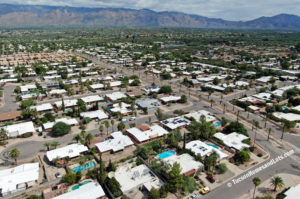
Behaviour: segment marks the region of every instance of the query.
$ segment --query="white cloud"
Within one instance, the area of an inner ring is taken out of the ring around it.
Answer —
[[[177,11],[192,14],[197,14],[203,16],[221,18],[229,20],[247,20],[256,18],[262,16],[271,16],[282,13],[295,14],[300,14],[300,0],[0,0],[0,3],[8,3],[12,4],[17,3],[21,4],[42,5],[52,5],[84,7],[113,7],[124,8],[141,9],[145,8],[157,11]]]

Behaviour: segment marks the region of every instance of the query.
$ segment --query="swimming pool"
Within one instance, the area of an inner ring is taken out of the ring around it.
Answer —
[[[157,155],[158,158],[163,159],[164,159],[173,155],[175,155],[175,152],[171,150],[167,151],[166,151]]]
[[[283,105],[282,110],[286,110],[287,108],[288,107],[284,106]]]
[[[93,181],[86,181],[84,182],[83,182],[79,184],[72,187],[72,191],[73,191],[80,188],[80,186],[82,186],[91,182]]]
[[[215,122],[214,124],[214,128],[215,127],[221,126],[221,123],[219,122]]]
[[[96,166],[96,163],[94,161],[90,161],[92,162],[89,162],[83,165],[76,167],[72,168],[73,172],[76,173],[76,172],[86,170],[95,166]]]
[[[206,144],[213,147],[217,149],[219,149],[219,147],[213,144],[207,143]]]

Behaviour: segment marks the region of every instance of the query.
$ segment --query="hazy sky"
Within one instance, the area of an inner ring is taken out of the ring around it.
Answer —
[[[52,5],[93,7],[115,7],[139,9],[148,8],[157,11],[177,11],[192,14],[196,14],[209,17],[223,18],[229,20],[247,20],[256,18],[262,16],[271,16],[282,13],[294,14],[299,15],[300,13],[300,0],[0,0],[0,3],[8,3],[12,4],[16,3],[38,5],[36,4],[48,5]]]

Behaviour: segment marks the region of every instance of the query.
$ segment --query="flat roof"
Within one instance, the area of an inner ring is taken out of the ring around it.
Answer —
[[[154,138],[160,137],[169,133],[169,132],[162,127],[158,125],[152,125],[154,126],[150,126],[148,130],[144,131],[139,128],[134,127],[134,128],[127,129],[126,131],[133,136],[140,142],[143,142],[151,139]]]
[[[248,139],[248,137],[242,134],[237,134],[239,133],[234,132],[227,135],[220,132],[218,132],[213,136],[223,141],[224,144],[229,147],[235,148],[237,150],[241,150],[245,148],[249,148],[250,147],[249,145],[242,142],[243,140]]]
[[[89,118],[94,119],[96,118],[100,120],[105,119],[109,118],[108,117],[104,112],[104,111],[101,110],[98,110],[94,111],[84,112],[80,113],[80,116],[84,118]]]
[[[67,157],[72,158],[79,156],[82,153],[88,151],[88,148],[85,146],[79,143],[73,143],[75,144],[68,145],[64,147],[59,148],[49,151],[47,151],[46,155],[49,161],[53,161],[55,158],[59,158],[59,159]]]
[[[9,137],[14,137],[22,135],[26,133],[31,133],[35,132],[35,130],[34,125],[32,121],[28,122],[21,123],[10,125],[3,127],[3,128],[6,132]]]

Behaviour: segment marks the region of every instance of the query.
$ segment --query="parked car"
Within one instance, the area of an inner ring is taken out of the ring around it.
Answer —
[[[129,121],[133,121],[136,120],[136,117],[130,117]]]
[[[58,172],[55,174],[56,178],[61,178],[62,177],[60,173]]]
[[[121,122],[125,123],[127,120],[128,119],[122,119]]]
[[[214,183],[215,181],[214,177],[211,175],[207,175],[206,177],[209,182]]]
[[[210,192],[210,191],[209,187],[205,187],[201,189],[200,192],[200,193],[204,195]]]

